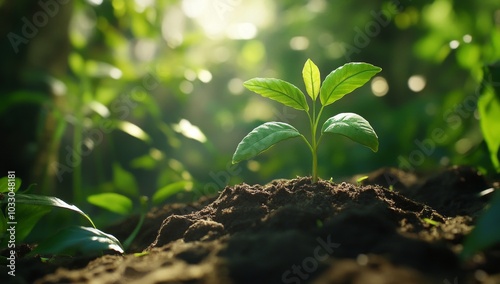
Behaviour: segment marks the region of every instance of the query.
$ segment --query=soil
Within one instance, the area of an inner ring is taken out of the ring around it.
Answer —
[[[39,258],[20,258],[16,266],[16,277],[9,277],[6,271],[0,271],[2,278],[14,283],[224,283],[443,283],[500,283],[500,246],[493,247],[465,262],[460,261],[459,255],[464,237],[470,232],[477,217],[488,201],[488,196],[478,197],[481,191],[496,185],[489,182],[474,169],[467,167],[454,167],[427,178],[389,168],[372,172],[361,186],[356,185],[356,176],[350,181],[337,184],[324,180],[312,184],[309,177],[286,180],[276,180],[264,185],[240,184],[224,188],[217,197],[204,198],[193,204],[172,204],[150,211],[141,232],[126,255],[106,255],[95,258],[74,257],[56,258],[52,261],[42,263]],[[106,231],[122,240],[130,234],[137,221],[135,217]],[[132,253],[142,251],[148,252],[139,256]]]

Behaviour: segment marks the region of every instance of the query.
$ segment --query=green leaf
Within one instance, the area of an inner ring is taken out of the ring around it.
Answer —
[[[113,163],[113,183],[116,187],[118,191],[134,197],[139,195],[138,190],[138,186],[135,179],[134,175],[122,168],[119,163]]]
[[[302,73],[304,81],[308,95],[312,98],[313,101],[315,101],[318,95],[320,88],[321,81],[319,68],[314,64],[312,60],[308,59],[306,62],[302,71]]]
[[[382,69],[367,63],[348,63],[332,71],[325,79],[320,90],[320,100],[322,105],[325,106],[331,104],[340,99],[347,94],[362,86],[372,78],[376,74],[382,70]]]
[[[154,194],[152,198],[153,205],[157,205],[164,201],[169,197],[181,191],[185,191],[189,190],[192,186],[193,183],[190,181],[180,181],[173,183],[165,186],[157,190]]]
[[[244,86],[248,89],[264,97],[267,97],[271,99],[279,102],[287,106],[300,110],[308,111],[309,107],[306,101],[305,96],[297,87],[290,83],[279,79],[269,78],[254,78],[244,82]]]
[[[15,225],[16,243],[20,243],[30,234],[32,230],[41,218],[48,213],[52,211],[52,207],[42,206],[43,205],[24,204],[20,204],[17,200],[17,194],[16,197],[16,208],[15,215],[12,215],[16,218],[13,220],[7,220],[18,222]],[[6,216],[8,219],[9,215]]]
[[[483,84],[484,88],[478,101],[478,108],[480,116],[480,122],[481,130],[489,151],[491,160],[494,167],[497,172],[500,172],[500,162],[498,156],[500,148],[500,129],[500,87],[498,83],[494,84],[492,82],[500,82],[500,68],[492,66],[489,66],[485,71],[486,76],[491,76],[491,78],[485,78]]]
[[[357,179],[356,182],[358,185],[362,185],[364,181],[368,179],[370,177],[366,175],[364,176],[362,176]]]
[[[369,148],[374,152],[378,151],[379,142],[378,141],[378,137],[373,129],[369,123],[362,117],[354,113],[341,113],[330,118],[323,124],[322,129],[322,133],[331,133],[343,135]]]
[[[423,218],[423,221],[429,224],[434,226],[438,226],[440,223],[436,221],[429,218]]]
[[[123,254],[124,252],[122,245],[114,236],[105,233],[97,229],[93,228],[77,226],[71,226],[60,231],[56,234],[40,243],[29,255],[42,254],[68,254],[73,255],[77,253],[81,253],[86,255],[99,254],[107,250],[113,250]]]
[[[253,130],[246,136],[242,140],[237,147],[232,159],[232,163],[234,164],[247,159],[253,158],[273,145],[283,140],[299,136],[301,136],[297,129],[287,123],[279,122],[268,122],[259,126]]]
[[[145,154],[132,160],[129,165],[133,168],[138,169],[150,170],[154,169],[157,165],[158,163],[158,159],[156,159],[149,154]]]
[[[1,178],[0,179],[0,193],[8,193],[9,191],[9,189],[8,185],[9,181],[8,177],[3,177]],[[21,185],[21,179],[16,177],[14,183],[15,183],[14,188],[14,192],[17,192]]]
[[[134,124],[127,121],[116,121],[115,124],[116,124],[116,128],[144,142],[149,143],[151,142],[151,139],[149,135],[143,130],[138,126]]]
[[[119,214],[124,215],[131,213],[133,206],[131,199],[123,195],[116,193],[101,193],[88,196],[87,199],[88,202],[94,205],[115,213]]]
[[[500,192],[498,189],[491,201],[489,207],[478,219],[475,227],[470,234],[466,237],[461,255],[463,260],[470,258],[473,254],[496,244],[500,244],[500,223]]]
[[[78,213],[83,216],[95,227],[93,222],[90,217],[74,205],[70,205],[58,198],[54,197],[37,195],[29,194],[16,194],[15,198],[17,204],[22,204],[35,205],[46,206],[57,207],[70,210]],[[3,203],[7,203],[7,198],[0,201]]]

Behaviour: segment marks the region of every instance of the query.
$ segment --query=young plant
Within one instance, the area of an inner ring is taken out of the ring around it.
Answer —
[[[325,107],[340,99],[347,94],[364,85],[376,74],[383,69],[366,63],[348,63],[331,72],[320,85],[320,70],[309,58],[305,63],[302,73],[307,93],[311,99],[312,103],[311,109],[306,101],[306,97],[297,87],[290,83],[279,79],[269,78],[253,78],[243,83],[246,88],[258,94],[279,102],[287,106],[306,112],[309,120],[311,134],[309,140],[291,125],[281,122],[267,122],[252,130],[239,144],[232,158],[232,164],[252,158],[279,142],[294,137],[301,137],[310,149],[312,156],[312,181],[316,182],[318,178],[317,169],[317,150],[323,134],[330,133],[343,135],[369,148],[374,152],[378,151],[378,137],[369,123],[362,117],[354,113],[341,113],[327,119],[322,126],[319,138],[317,132],[320,117]],[[317,112],[317,100],[319,96],[321,106]]]

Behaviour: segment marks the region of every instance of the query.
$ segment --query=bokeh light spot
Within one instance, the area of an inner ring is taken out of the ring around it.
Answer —
[[[457,152],[457,153],[462,155],[463,154],[467,153],[472,147],[472,143],[470,139],[468,138],[462,138],[455,143],[455,149]]]
[[[408,81],[408,87],[414,92],[419,92],[423,90],[425,88],[426,84],[426,80],[424,76],[418,75],[414,75],[410,77]]]
[[[303,36],[295,36],[297,37],[293,37],[290,41],[290,46],[292,50],[306,50],[309,46],[309,39]]]
[[[462,38],[465,43],[470,43],[472,40],[472,36],[469,34],[467,34],[462,37],[464,38]]]
[[[257,29],[255,25],[251,23],[236,23],[238,24],[233,24],[228,27],[227,32],[227,37],[231,39],[240,40],[246,40],[254,38],[257,34]]]
[[[204,83],[207,83],[211,81],[212,79],[212,75],[210,71],[202,69],[198,73],[198,79]]]
[[[182,81],[179,86],[179,89],[185,94],[191,94],[194,89],[194,88],[193,84],[189,81]]]
[[[456,40],[453,40],[449,42],[449,45],[451,49],[455,49],[459,47],[460,43],[460,42]]]
[[[231,94],[236,95],[243,93],[244,89],[243,85],[243,81],[239,78],[232,78],[228,83],[227,87],[231,93]]]
[[[388,83],[387,82],[385,78],[380,76],[376,76],[371,82],[371,89],[374,95],[378,97],[380,97],[384,96],[388,93],[389,89]]]
[[[248,160],[247,167],[248,169],[253,172],[258,172],[260,170],[261,166],[259,162],[254,160],[250,160],[249,162]]]
[[[206,142],[206,137],[200,129],[196,126],[191,124],[188,120],[184,119],[181,119],[179,123],[173,125],[173,129],[177,132],[180,133],[186,137],[189,138],[196,140],[202,143]]]
[[[190,69],[187,69],[184,73],[185,80],[186,79],[190,81],[194,81],[196,78],[197,77],[196,72]]]

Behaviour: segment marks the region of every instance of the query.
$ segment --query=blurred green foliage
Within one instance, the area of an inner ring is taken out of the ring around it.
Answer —
[[[21,125],[36,121],[34,134],[23,138],[22,134],[10,136],[22,140],[30,139],[36,143],[25,145],[14,142],[2,146],[20,145],[16,156],[3,160],[2,170],[24,163],[38,165],[27,158],[44,153],[54,153],[52,161],[46,157],[42,175],[50,180],[37,180],[39,191],[90,206],[85,200],[89,195],[116,193],[128,198],[125,207],[114,209],[121,213],[140,209],[140,196],[151,196],[157,204],[173,193],[181,200],[190,200],[202,194],[214,193],[228,183],[265,183],[275,178],[290,178],[310,172],[310,156],[298,141],[288,141],[272,152],[281,159],[275,159],[266,152],[253,160],[231,167],[231,156],[242,137],[264,121],[293,122],[300,132],[308,128],[307,122],[295,118],[302,114],[259,97],[248,95],[242,83],[255,76],[280,78],[299,83],[302,64],[307,58],[313,59],[321,70],[332,70],[350,61],[371,62],[384,70],[366,86],[355,91],[357,95],[347,97],[322,115],[329,117],[344,109],[363,114],[379,135],[380,147],[376,155],[346,140],[327,141],[319,151],[319,175],[336,181],[346,176],[388,166],[425,171],[452,164],[470,164],[493,173],[494,168],[479,125],[477,105],[484,66],[500,60],[500,7],[496,0],[470,1],[366,1],[334,2],[322,0],[298,1],[264,1],[194,0],[172,1],[79,0],[65,6],[54,0],[60,12],[39,28],[36,36],[16,45],[20,53],[14,52],[9,32],[23,37],[23,17],[32,22],[35,11],[46,11],[27,1],[0,2],[0,10],[14,9],[1,31],[5,34],[1,49],[6,60],[2,67],[0,114],[4,131],[17,131]],[[65,62],[50,69],[33,69],[35,59],[47,48],[41,39],[46,38],[50,42],[50,32],[62,28],[54,23],[68,10],[68,47],[46,58],[47,62]],[[36,106],[35,111],[19,109],[21,105]],[[24,180],[33,181],[33,175],[26,173]],[[327,143],[343,143],[341,148]]]
[[[15,251],[16,245],[24,242],[27,237],[31,235],[40,244],[34,251],[30,252],[31,255],[47,253],[53,254],[72,253],[79,252],[85,254],[89,254],[100,253],[106,250],[114,250],[121,253],[124,252],[122,245],[114,236],[104,233],[96,228],[91,218],[77,207],[69,204],[55,197],[30,194],[25,192],[30,190],[31,186],[23,191],[19,191],[21,184],[21,179],[15,177],[15,172],[9,172],[8,176],[0,178],[0,249],[9,250],[11,258]],[[54,236],[50,238],[37,238],[36,234],[31,233],[37,222],[43,225],[46,229],[52,226],[45,222],[39,222],[43,216],[51,212],[52,208],[60,208],[75,212],[84,217],[93,227],[83,227],[75,226],[63,229]],[[9,258],[5,256],[0,256],[0,262],[7,264]]]

